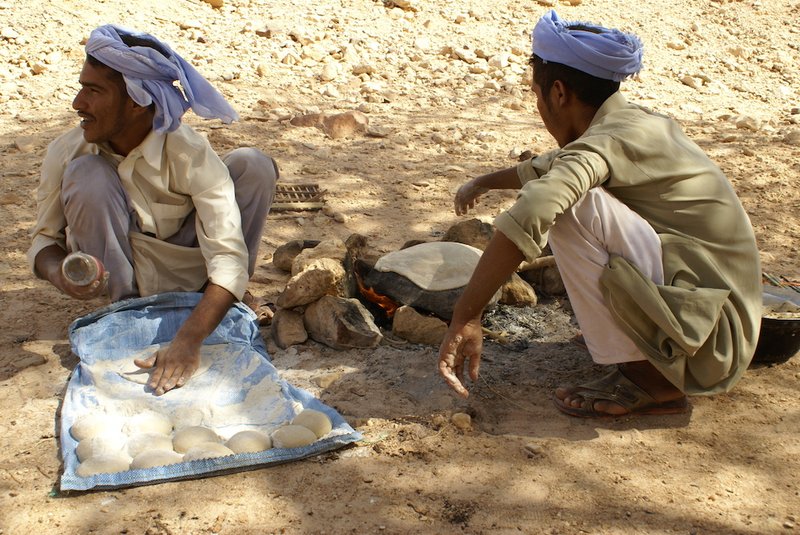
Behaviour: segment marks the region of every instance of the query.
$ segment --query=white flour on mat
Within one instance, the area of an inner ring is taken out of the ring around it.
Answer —
[[[156,397],[146,385],[150,372],[140,373],[132,360],[147,358],[164,346],[153,345],[120,359],[98,361],[88,365],[82,364],[84,371],[92,375],[93,385],[87,395],[94,398],[96,406],[88,412],[100,411],[119,419],[123,425],[134,416],[150,410],[165,415],[172,421],[174,430],[197,424],[214,429],[224,440],[241,430],[254,429],[267,433],[287,423],[303,408],[299,403],[289,401],[283,396],[276,376],[267,374],[262,377],[254,376],[261,358],[248,352],[249,360],[242,360],[242,352],[227,344],[203,345],[200,355],[201,365],[185,386]]]

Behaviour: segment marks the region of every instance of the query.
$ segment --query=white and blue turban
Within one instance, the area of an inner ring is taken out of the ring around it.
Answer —
[[[86,45],[86,53],[112,69],[121,73],[125,81],[128,94],[139,106],[147,106],[155,102],[156,112],[153,122],[153,129],[160,133],[171,132],[179,127],[181,118],[188,108],[192,108],[197,115],[209,119],[219,118],[227,124],[239,118],[237,113],[216,89],[188,63],[166,44],[149,34],[129,30],[113,25],[104,25],[92,31]],[[165,54],[146,46],[128,46],[122,40],[121,36],[132,36],[150,41],[161,48]],[[175,85],[176,80],[180,84],[180,88]]]
[[[532,46],[534,54],[546,62],[556,62],[573,68],[599,78],[611,80],[618,82],[640,71],[642,66],[643,48],[641,41],[635,35],[596,25],[577,22],[568,22],[561,19],[554,10],[550,10],[539,21],[534,28]],[[573,29],[569,26],[579,26],[590,30]]]

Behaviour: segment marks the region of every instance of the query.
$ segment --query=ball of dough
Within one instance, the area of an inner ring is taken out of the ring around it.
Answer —
[[[305,409],[298,414],[291,422],[292,425],[299,425],[308,428],[315,434],[318,439],[328,434],[332,429],[332,423],[328,416],[323,412],[311,409]]]
[[[142,452],[150,450],[162,450],[173,451],[173,440],[167,435],[156,433],[143,433],[132,436],[128,440],[126,446],[127,453],[133,458],[137,457]]]
[[[272,445],[270,437],[264,433],[254,430],[245,430],[237,433],[228,440],[225,445],[235,453],[254,453],[270,449]]]
[[[112,418],[109,414],[98,412],[91,412],[78,418],[73,424],[70,429],[70,433],[76,440],[81,441],[102,434],[118,432],[121,427],[118,419]]]
[[[235,454],[233,451],[224,445],[218,442],[206,442],[195,445],[188,450],[183,457],[183,462],[188,462],[194,460],[221,457]]]
[[[188,427],[197,426],[201,426],[204,416],[204,414],[202,410],[192,407],[179,407],[173,412],[172,417],[173,426],[176,431]]]
[[[211,442],[221,442],[220,437],[211,429],[201,426],[190,426],[176,431],[173,437],[173,448],[176,452],[185,453],[191,448],[202,443]]]
[[[132,461],[130,465],[130,469],[143,469],[179,463],[183,461],[183,456],[180,454],[171,450],[157,449],[142,451]]]
[[[274,448],[292,448],[304,446],[315,442],[317,438],[314,432],[306,427],[299,425],[288,425],[275,430],[271,436]]]
[[[118,430],[117,432],[97,435],[83,440],[79,442],[75,450],[78,460],[82,462],[92,457],[109,454],[124,453],[127,437]]]
[[[135,435],[147,433],[157,433],[167,435],[171,433],[172,429],[172,422],[166,415],[153,411],[145,411],[134,415],[125,423],[123,430],[130,435]]]
[[[76,474],[81,477],[86,477],[98,474],[113,473],[128,471],[130,464],[130,459],[126,454],[119,453],[117,454],[107,454],[89,458],[79,464],[76,470]]]

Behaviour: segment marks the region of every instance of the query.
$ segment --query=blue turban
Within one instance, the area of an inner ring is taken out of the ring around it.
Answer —
[[[121,73],[124,79],[129,96],[140,106],[156,105],[156,112],[153,122],[153,129],[160,133],[171,132],[178,128],[183,114],[191,107],[196,114],[208,119],[218,118],[227,124],[239,118],[237,113],[217,90],[197,71],[166,44],[148,34],[129,30],[113,25],[104,25],[92,31],[86,45],[86,52],[105,65]],[[128,46],[122,41],[121,36],[132,36],[151,41],[163,50],[165,54],[146,46]],[[180,89],[174,85],[176,81],[180,83]]]
[[[534,28],[532,46],[534,54],[546,62],[550,61],[566,65],[599,78],[611,80],[618,82],[640,71],[642,66],[643,47],[639,39],[634,35],[596,25],[576,22],[567,22],[559,18],[554,10],[550,10],[539,21]],[[569,28],[576,25],[589,29],[590,31]]]

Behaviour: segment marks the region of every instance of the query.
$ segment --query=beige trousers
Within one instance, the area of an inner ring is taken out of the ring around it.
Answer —
[[[664,284],[661,243],[654,229],[641,217],[600,186],[588,191],[570,210],[557,217],[549,233],[549,241],[574,312],[592,358],[598,364],[612,364],[644,360],[645,356],[619,327],[607,308],[601,290],[599,280],[611,254],[625,258],[657,284]]]

